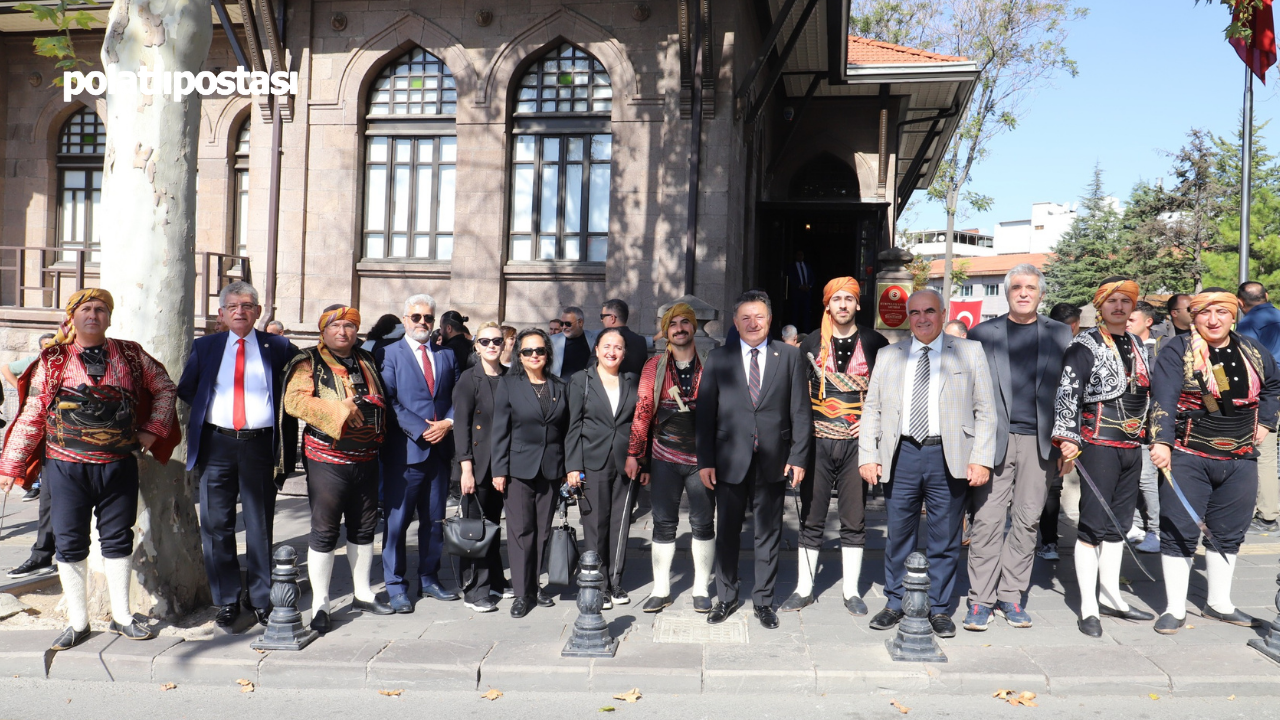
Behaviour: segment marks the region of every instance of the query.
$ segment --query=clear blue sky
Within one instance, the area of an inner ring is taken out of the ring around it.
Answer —
[[[1164,153],[1178,150],[1193,126],[1231,137],[1239,127],[1245,67],[1221,33],[1230,20],[1226,7],[1209,0],[1093,0],[1085,0],[1090,16],[1072,25],[1066,47],[1080,69],[1076,78],[1063,75],[1037,92],[1016,129],[992,140],[989,158],[976,166],[969,188],[996,200],[990,212],[969,214],[957,227],[977,227],[990,234],[997,222],[1029,218],[1032,202],[1075,202],[1082,196],[1096,162],[1101,164],[1106,192],[1124,200],[1136,182],[1170,176],[1171,159]],[[1254,80],[1254,118],[1260,122],[1280,116],[1280,70],[1270,68],[1266,86]],[[941,203],[913,201],[913,213],[898,230],[944,228],[946,217]],[[1264,132],[1270,152],[1280,151],[1280,122],[1275,122]]]

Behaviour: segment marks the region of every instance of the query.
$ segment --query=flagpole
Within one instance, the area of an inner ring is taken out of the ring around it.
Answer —
[[[1239,249],[1239,282],[1243,283],[1249,280],[1250,209],[1251,205],[1251,169],[1253,102],[1252,84],[1253,76],[1252,68],[1246,64],[1246,81],[1245,85],[1242,136],[1242,179],[1240,196],[1241,200],[1241,219]]]

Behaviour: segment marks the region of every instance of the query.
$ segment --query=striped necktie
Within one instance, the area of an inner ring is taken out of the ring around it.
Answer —
[[[919,442],[923,442],[929,435],[929,421],[928,404],[930,369],[930,346],[926,345],[921,347],[921,354],[916,366],[911,404],[910,435]]]

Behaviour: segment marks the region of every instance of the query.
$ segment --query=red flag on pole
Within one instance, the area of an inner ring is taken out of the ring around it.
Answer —
[[[949,320],[958,320],[964,323],[967,328],[971,329],[981,321],[983,300],[974,300],[962,301],[953,299],[950,304],[949,309]]]
[[[1261,5],[1254,8],[1252,16],[1248,24],[1251,31],[1251,38],[1247,43],[1241,38],[1233,38],[1228,41],[1236,50],[1241,59],[1265,85],[1266,70],[1277,63],[1277,49],[1274,26],[1272,0],[1262,0]],[[1242,2],[1251,2],[1251,0],[1238,0],[1237,9]],[[1232,17],[1239,18],[1238,8]]]

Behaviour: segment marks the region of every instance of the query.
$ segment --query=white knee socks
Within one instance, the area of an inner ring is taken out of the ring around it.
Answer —
[[[354,598],[363,602],[372,602],[376,599],[371,586],[370,576],[373,557],[373,544],[358,545],[348,541],[347,548],[348,560],[351,566],[353,575]]]
[[[88,626],[87,589],[87,561],[83,560],[75,563],[58,562],[57,566],[66,604],[66,610],[70,627],[78,632],[85,630]]]
[[[1165,613],[1170,615],[1177,619],[1184,619],[1186,615],[1186,601],[1188,592],[1189,578],[1192,566],[1192,558],[1184,558],[1162,555],[1161,558],[1167,602]]]
[[[709,597],[709,592],[708,588],[715,559],[715,539],[707,540],[692,539],[692,551],[694,570],[694,577],[692,595],[696,597]]]
[[[671,596],[671,569],[676,547],[674,542],[655,542],[651,543],[651,553],[653,577],[653,585],[650,595],[657,598],[663,598]]]
[[[846,599],[859,596],[858,588],[863,557],[864,547],[841,547],[843,574],[843,597]]]
[[[311,585],[313,618],[316,613],[322,611],[328,613],[330,609],[329,589],[334,560],[334,552],[323,553],[308,548],[308,575]]]
[[[1100,547],[1098,563],[1098,578],[1101,594],[1100,601],[1115,610],[1126,611],[1130,608],[1121,596],[1119,578],[1124,549],[1123,544],[1124,540],[1119,542],[1103,542]]]
[[[1225,562],[1217,552],[1210,551],[1205,553],[1207,573],[1207,605],[1220,614],[1232,614],[1236,609],[1230,598],[1230,593],[1234,569],[1236,563],[1237,555],[1228,555]]]
[[[1097,585],[1099,565],[1099,549],[1077,540],[1074,555],[1075,568],[1081,597],[1080,602],[1080,618],[1099,617],[1097,594]]]
[[[104,558],[104,572],[106,576],[112,616],[116,623],[122,626],[130,625],[134,620],[130,608],[130,599],[129,595],[131,574],[131,556],[122,558]]]
[[[798,554],[798,577],[796,593],[802,597],[811,597],[813,593],[813,583],[818,568],[819,550],[800,546]]]

